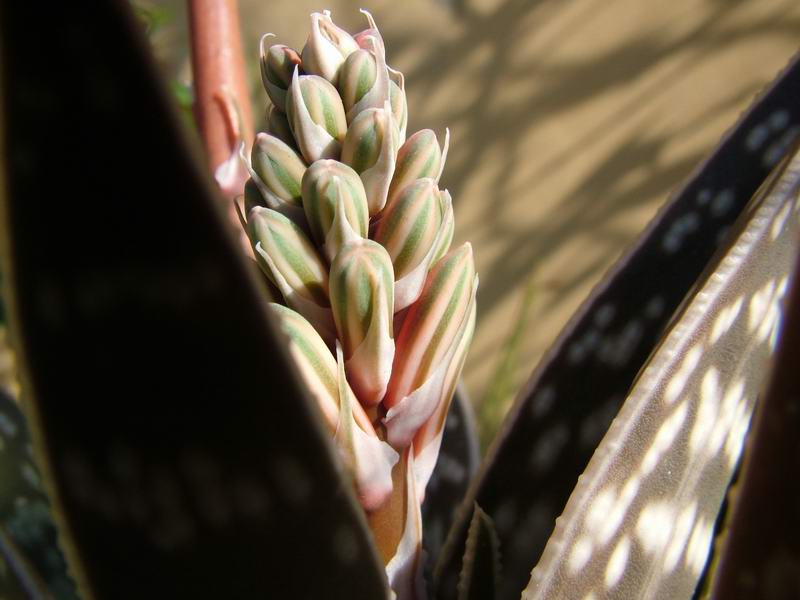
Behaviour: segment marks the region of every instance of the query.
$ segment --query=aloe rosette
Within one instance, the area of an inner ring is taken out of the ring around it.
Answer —
[[[251,178],[247,185],[241,217],[259,265],[281,296],[268,306],[288,341],[288,348],[353,478],[354,487],[367,516],[392,589],[399,599],[423,597],[420,575],[421,522],[420,504],[438,455],[445,420],[474,330],[477,279],[470,243],[451,249],[454,227],[451,196],[438,185],[446,161],[449,131],[441,148],[435,133],[427,128],[406,137],[408,114],[403,75],[387,65],[383,39],[371,15],[364,11],[369,27],[353,36],[335,25],[328,11],[311,14],[311,31],[301,52],[281,44],[267,45],[273,34],[262,36],[260,47],[262,83],[271,101],[267,114],[268,131],[257,134],[250,156],[240,153]]]

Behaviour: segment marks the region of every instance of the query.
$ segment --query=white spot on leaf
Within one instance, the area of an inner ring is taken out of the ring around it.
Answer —
[[[606,568],[605,575],[605,584],[608,589],[612,588],[618,583],[625,571],[628,561],[630,549],[630,539],[626,536],[620,540],[612,553]]]

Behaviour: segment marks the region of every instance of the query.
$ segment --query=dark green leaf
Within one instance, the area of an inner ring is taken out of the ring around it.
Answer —
[[[240,253],[209,178],[183,140],[165,88],[159,83],[144,39],[126,1],[49,4],[45,19],[40,5],[22,2],[1,4],[3,146],[7,148],[2,201],[9,246],[4,272],[10,278],[9,312],[20,345],[19,360],[37,457],[46,461],[47,489],[56,499],[61,537],[72,570],[87,595],[98,598],[264,598],[268,597],[373,599],[385,596],[385,578],[359,508],[315,407],[302,389],[279,335],[266,315],[256,274]]]
[[[600,283],[546,355],[519,396],[488,455],[487,464],[463,505],[436,569],[436,589],[441,598],[454,598],[472,502],[476,501],[494,520],[506,556],[500,598],[517,598],[539,558],[570,495],[639,372],[660,339],[673,314],[694,285],[719,247],[727,243],[727,232],[798,133],[800,122],[800,64],[796,60],[745,115],[712,155],[671,198],[635,244]]]
[[[712,544],[714,528],[727,487],[737,465],[756,398],[763,383],[781,321],[781,305],[793,264],[800,248],[800,156],[795,150],[754,198],[732,230],[733,244],[716,256],[641,373],[575,489],[531,577],[525,596],[526,600],[566,597],[690,598],[704,570]]]
[[[475,504],[471,521],[469,527],[458,587],[458,600],[493,600],[496,596],[500,580],[501,564],[499,541],[491,518]]]
[[[27,427],[22,414],[14,401],[0,390],[0,491],[0,526],[12,550],[17,549],[21,557],[6,562],[32,567],[27,575],[30,579],[43,582],[55,597],[61,600],[72,600],[77,598],[74,584],[68,574],[63,556],[58,546],[57,533],[51,514],[49,502],[42,487],[39,472],[34,462]]]

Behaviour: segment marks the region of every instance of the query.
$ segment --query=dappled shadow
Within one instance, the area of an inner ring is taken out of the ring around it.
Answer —
[[[602,46],[602,51],[565,56],[557,48],[591,33],[588,26],[603,9],[599,3],[577,7],[548,1],[508,0],[489,13],[479,13],[462,2],[453,12],[459,35],[427,42],[436,60],[422,61],[405,71],[412,102],[415,89],[427,90],[471,80],[475,90],[463,90],[469,98],[435,114],[454,131],[455,146],[443,180],[453,194],[461,238],[474,240],[481,277],[478,330],[471,360],[485,362],[500,346],[498,333],[483,337],[480,327],[508,296],[518,291],[528,276],[560,255],[576,256],[556,277],[544,275],[539,283],[551,292],[536,304],[532,328],[548,322],[569,294],[584,295],[619,252],[631,242],[654,210],[706,154],[724,128],[680,156],[669,150],[678,138],[690,139],[719,115],[736,114],[784,62],[783,58],[756,79],[751,74],[738,80],[735,69],[719,73],[691,93],[674,91],[723,58],[726,52],[749,41],[769,37],[795,40],[800,32],[800,14],[784,1],[748,19],[734,18],[730,3],[710,2],[704,11],[695,11],[685,25],[670,21],[664,32],[646,25],[641,32],[628,32],[606,44],[587,41],[586,47]],[[682,114],[685,104],[698,106],[694,118],[674,129],[650,125],[653,101],[670,93],[674,98],[668,109]],[[397,36],[386,26],[387,45],[398,58],[420,41],[413,32]],[[564,134],[570,138],[556,147],[539,146],[545,128],[558,128],[559,119],[565,119]],[[572,113],[591,109],[592,102],[599,106],[585,128],[576,130]],[[635,89],[612,108],[597,101],[626,86]],[[501,248],[488,259],[481,255],[481,240]],[[626,213],[644,215],[636,221],[626,220]],[[591,168],[586,168],[580,154],[591,157]],[[524,370],[529,371],[535,363],[527,358]],[[528,42],[533,34],[540,36],[536,44]]]

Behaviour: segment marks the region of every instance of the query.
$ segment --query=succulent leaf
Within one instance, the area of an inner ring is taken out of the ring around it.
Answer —
[[[466,546],[462,569],[459,579],[458,588],[458,600],[492,600],[497,597],[501,570],[499,541],[492,519],[474,502],[473,514],[469,526]]]
[[[319,159],[338,159],[341,151],[341,144],[345,137],[347,125],[344,109],[341,99],[335,87],[325,79],[316,75],[300,75],[296,67],[286,99],[286,112],[290,127],[305,160],[310,164]]]
[[[48,167],[64,193],[82,198],[77,204],[50,202],[43,211],[36,185],[42,173],[3,157],[2,222],[14,232],[3,255],[12,326],[25,343],[18,360],[26,376],[26,405],[33,410],[37,458],[57,495],[70,568],[92,597],[126,600],[158,595],[165,597],[231,597],[265,598],[282,589],[289,598],[385,598],[385,575],[330,438],[309,404],[277,330],[266,317],[261,290],[219,210],[219,199],[192,157],[153,60],[127,2],[52,4],[43,20],[41,7],[26,3],[2,4],[2,90],[34,90],[47,102],[32,102],[21,94],[3,94],[3,120],[2,147],[29,150],[32,164],[47,164],[47,139],[70,139],[71,149]],[[62,93],[79,82],[92,82],[102,72],[103,100],[93,93]],[[118,131],[129,141],[112,152],[97,152]],[[125,164],[139,174],[118,186],[118,165]],[[309,578],[307,562],[296,557],[314,555],[319,563]],[[38,304],[43,286],[54,303]],[[47,68],[55,54],[64,60],[58,69]],[[75,40],[91,40],[92,52]],[[86,156],[92,156],[93,169],[86,169]],[[64,261],[54,267],[54,252]],[[281,550],[267,552],[265,543]]]
[[[730,228],[788,148],[787,143],[800,127],[800,106],[795,102],[800,76],[800,62],[796,58],[724,137],[716,151],[678,188],[637,241],[590,296],[538,366],[510,412],[500,437],[470,494],[495,521],[503,546],[516,549],[505,556],[501,595],[516,596],[531,578],[531,570],[553,532],[553,527],[622,402],[655,349],[679,306],[692,292],[709,261],[730,239]],[[467,524],[460,516],[436,567],[436,593],[443,598],[455,598],[453,582],[459,573]],[[751,142],[754,130],[765,134],[758,139],[764,161],[755,160]],[[781,125],[767,134],[765,126],[776,113],[782,115]],[[633,546],[630,556],[640,556]]]

